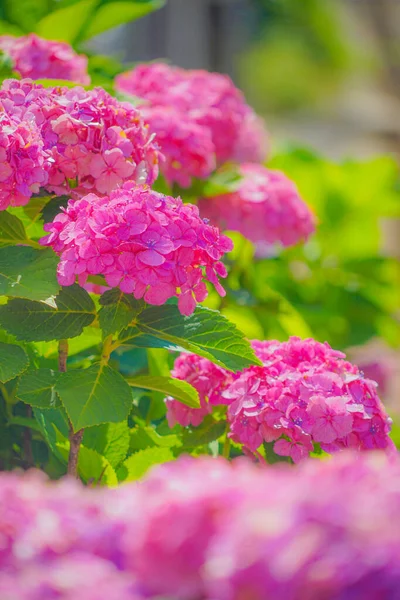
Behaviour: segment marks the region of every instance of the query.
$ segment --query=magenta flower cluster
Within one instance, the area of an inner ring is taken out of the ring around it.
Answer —
[[[58,194],[71,194],[78,197],[91,191],[99,195],[104,195],[128,180],[151,184],[157,178],[159,151],[139,112],[128,103],[119,102],[100,88],[89,91],[79,87],[46,89],[28,80],[5,80],[0,91],[0,117],[19,125],[4,128],[2,147],[7,140],[7,149],[0,156],[2,165],[0,173],[2,188],[0,209],[10,206],[27,204],[32,194],[37,192],[38,184],[48,191]],[[29,134],[33,141],[28,143]],[[22,146],[23,138],[27,142]]]
[[[68,43],[49,40],[41,38],[34,33],[25,36],[17,37],[6,35],[0,36],[0,49],[11,58],[13,70],[20,74],[21,78],[40,79],[51,79],[68,80],[85,85],[90,84],[90,78],[87,71],[89,61],[85,55],[78,55]]]
[[[311,339],[302,340],[293,336],[288,342],[281,343],[276,341],[253,342],[253,347],[264,366],[254,366],[234,375],[216,367],[201,357],[181,355],[176,362],[172,375],[190,382],[199,392],[202,405],[200,409],[188,409],[172,399],[166,399],[168,420],[171,425],[177,422],[184,426],[189,424],[198,425],[215,404],[228,404],[227,418],[230,426],[230,438],[252,451],[257,451],[263,442],[274,442],[273,450],[276,454],[291,457],[296,463],[314,451],[317,443],[325,451],[331,453],[347,448],[362,450],[381,448],[391,452],[394,446],[389,436],[391,422],[377,394],[375,382],[364,377],[357,367],[346,361],[343,353],[333,350],[327,343],[323,344]]]
[[[301,198],[294,183],[280,171],[270,170],[261,165],[249,163],[241,164],[239,171],[242,178],[235,192],[200,200],[199,205],[202,214],[222,229],[227,230],[237,231],[255,244],[257,257],[268,256],[274,250],[274,246],[290,246],[307,239],[315,231],[315,218],[312,212]]]
[[[90,275],[103,274],[109,287],[119,287],[122,291],[144,299],[148,304],[160,305],[177,295],[179,311],[188,316],[194,311],[197,302],[203,301],[207,295],[205,280],[210,281],[221,295],[226,294],[217,277],[226,277],[226,269],[220,260],[224,253],[232,249],[232,241],[200,218],[198,208],[190,204],[184,205],[182,201],[153,191],[147,186],[137,186],[127,182],[120,189],[103,198],[90,194],[77,201],[70,201],[66,210],[57,215],[53,222],[45,225],[45,230],[51,233],[40,241],[44,245],[52,246],[61,258],[58,268],[58,279],[60,284],[66,286],[73,284],[77,276],[80,283],[84,284]]]
[[[261,468],[242,458],[229,463],[222,459],[202,458],[183,458],[155,469],[139,485],[128,484],[112,489],[89,489],[70,479],[49,484],[41,474],[33,472],[22,475],[4,473],[0,474],[0,597],[4,600],[134,600],[169,598],[184,600],[264,600],[268,598],[326,600],[370,599],[393,600],[398,597],[400,582],[400,464],[398,459],[390,460],[380,451],[361,455],[346,452],[328,461],[307,461],[295,469],[288,466]]]
[[[242,94],[234,85],[230,78],[226,76],[201,70],[186,70],[160,63],[140,65],[131,71],[117,76],[115,82],[116,90],[139,98],[139,105],[143,106],[151,130],[156,133],[163,153],[167,158],[166,163],[160,166],[169,183],[177,182],[183,187],[189,187],[192,178],[206,178],[216,166],[229,161],[253,161],[260,162],[266,158],[268,144],[264,124],[247,104]]]

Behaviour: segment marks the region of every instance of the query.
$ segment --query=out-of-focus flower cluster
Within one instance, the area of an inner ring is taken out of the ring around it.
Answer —
[[[200,200],[199,205],[202,215],[209,218],[216,225],[225,230],[238,231],[255,244],[257,256],[269,256],[275,245],[284,246],[290,246],[308,238],[315,231],[315,218],[311,211],[301,198],[294,183],[281,172],[269,169],[257,164],[247,163],[241,165],[239,171],[242,178],[235,192]]]
[[[0,91],[0,116],[3,122],[1,144],[1,210],[10,206],[27,204],[32,194],[38,191],[39,185],[48,191],[60,194],[72,194],[78,197],[91,191],[99,195],[106,194],[128,180],[134,180],[138,183],[153,183],[158,173],[158,146],[152,142],[152,137],[139,112],[128,103],[119,102],[100,88],[89,91],[77,87],[71,89],[56,87],[49,90],[28,80],[5,80]]]
[[[20,74],[22,78],[39,79],[51,79],[70,80],[85,85],[90,84],[90,78],[87,71],[89,61],[85,55],[78,55],[68,43],[43,39],[32,33],[26,36],[18,37],[7,35],[0,36],[0,49],[10,57],[14,71]]]
[[[166,162],[161,168],[169,183],[177,182],[183,187],[189,187],[192,178],[206,178],[216,166],[228,161],[239,162],[248,161],[260,162],[265,159],[268,147],[267,136],[263,122],[247,104],[242,94],[227,76],[200,70],[186,70],[160,63],[154,63],[140,66],[116,77],[116,89],[121,92],[135,96],[143,107],[151,129],[156,134],[162,150],[167,158]]]
[[[203,301],[208,294],[204,279],[210,281],[221,295],[225,293],[217,277],[226,277],[226,270],[220,260],[225,252],[232,249],[232,241],[201,219],[197,207],[190,205],[183,205],[182,201],[153,191],[148,187],[126,183],[121,188],[102,198],[90,194],[77,201],[70,201],[68,207],[44,228],[51,233],[41,240],[42,244],[51,246],[61,257],[58,269],[58,280],[61,285],[71,285],[77,277],[83,285],[89,275],[102,274],[110,287],[118,287],[125,293],[133,293],[136,299],[143,298],[147,303],[158,305],[165,303],[170,297],[177,296],[179,309],[182,314],[189,315],[194,311],[197,302]]]
[[[199,409],[180,408],[175,400],[167,399],[168,418],[171,425],[177,422],[184,426],[189,424],[198,425],[206,413],[210,412],[213,404],[228,404],[227,416],[233,440],[242,444],[252,451],[256,451],[263,442],[275,442],[273,448],[276,454],[290,457],[296,462],[308,456],[318,443],[324,451],[331,453],[346,448],[361,450],[380,448],[393,452],[393,444],[389,437],[391,422],[377,394],[375,382],[364,377],[357,367],[346,361],[343,353],[333,350],[327,343],[323,344],[311,339],[302,340],[293,336],[288,342],[266,341],[254,341],[252,345],[263,366],[254,366],[234,375],[216,367],[201,357],[181,355],[175,364],[173,376],[188,381],[199,391],[203,406]]]
[[[49,484],[40,473],[0,474],[0,597],[5,600],[138,600],[175,597],[180,600],[263,600],[270,598],[342,600],[367,599],[391,600],[397,598],[400,581],[400,465],[397,459],[389,459],[381,452],[358,455],[347,452],[328,461],[307,461],[295,469],[288,466],[261,468],[242,458],[229,463],[222,459],[202,458],[183,458],[155,469],[139,484],[127,484],[115,489],[103,490],[86,489],[72,479]]]

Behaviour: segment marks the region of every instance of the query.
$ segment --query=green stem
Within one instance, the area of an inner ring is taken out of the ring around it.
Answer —
[[[230,455],[231,439],[228,437],[229,427],[228,425],[226,432],[225,439],[223,447],[222,456],[227,459],[229,459]]]

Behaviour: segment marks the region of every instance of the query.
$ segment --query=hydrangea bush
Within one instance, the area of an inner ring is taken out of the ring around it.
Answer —
[[[272,157],[266,127],[228,76],[197,70],[187,70],[157,62],[124,72],[99,59],[83,56],[81,43],[118,21],[112,2],[100,4],[77,32],[64,29],[82,3],[57,4],[39,23],[35,34],[0,36],[0,46],[13,73],[0,87],[0,471],[41,469],[24,474],[0,474],[0,599],[5,600],[141,600],[145,598],[183,600],[259,600],[266,598],[364,598],[366,588],[381,598],[394,598],[398,577],[395,521],[398,467],[390,419],[380,398],[382,390],[342,353],[348,336],[336,337],[344,323],[319,311],[320,288],[310,276],[331,285],[327,294],[341,306],[342,294],[357,292],[378,261],[383,269],[375,279],[386,286],[380,310],[371,301],[361,319],[377,322],[395,339],[397,332],[389,299],[394,265],[369,258],[360,274],[350,259],[338,256],[349,219],[337,217],[339,173],[332,167],[332,184],[305,177],[312,187],[305,187],[301,161],[314,165],[308,154]],[[358,301],[355,310],[344,309],[343,321],[352,325],[365,305]],[[307,203],[318,183],[325,197],[336,204]],[[374,179],[387,182],[393,198],[396,190],[389,170]],[[65,31],[70,38],[52,42],[51,31]],[[105,89],[96,85],[100,73],[111,73]],[[170,462],[141,480],[150,466]],[[144,13],[158,3],[141,1]],[[327,226],[339,223],[335,238]],[[270,469],[271,462],[291,463]],[[380,544],[371,544],[380,529]],[[357,226],[362,212],[354,210]],[[140,479],[141,484],[117,485]]]

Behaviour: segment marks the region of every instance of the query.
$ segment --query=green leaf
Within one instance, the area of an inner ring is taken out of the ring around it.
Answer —
[[[69,287],[63,287],[54,300],[55,308],[46,303],[20,299],[11,299],[7,305],[0,306],[0,325],[19,340],[28,341],[47,341],[72,338],[80,335],[85,327],[91,324],[95,318],[95,305],[89,294],[82,288],[75,284]]]
[[[101,297],[99,301],[102,307],[99,311],[99,321],[100,325],[105,337],[128,326],[138,312],[142,308],[143,304],[139,302],[131,295],[124,294],[117,289],[107,290]]]
[[[14,378],[23,372],[29,366],[29,360],[25,351],[22,347],[12,344],[0,343],[0,381],[4,383]]]
[[[256,357],[249,343],[235,326],[218,312],[198,306],[193,314],[188,317],[182,316],[176,305],[165,305],[158,307],[151,307],[143,310],[137,318],[135,327],[131,327],[120,333],[120,341],[139,347],[162,347],[179,351],[185,350],[200,355],[225,368],[232,371],[239,371],[251,365],[262,364]]]
[[[182,446],[181,439],[175,434],[160,435],[152,426],[137,426],[130,430],[130,443],[129,450],[132,452],[154,446],[171,448]]]
[[[98,0],[81,0],[60,8],[46,15],[37,23],[36,32],[38,35],[47,39],[64,41],[72,43],[77,39],[81,31],[83,22],[84,24],[92,13],[98,3]]]
[[[16,395],[18,399],[25,403],[41,409],[50,409],[55,408],[60,405],[59,400],[55,391],[55,386],[58,374],[52,370],[44,369],[31,370],[23,374],[20,378],[17,389]]]
[[[137,452],[129,457],[120,467],[117,471],[118,481],[134,481],[140,479],[152,466],[168,462],[174,459],[173,451],[169,448],[155,447],[151,447]]]
[[[154,391],[161,392],[167,396],[171,396],[175,399],[192,408],[200,408],[200,402],[197,390],[187,382],[177,379],[169,377],[148,375],[141,375],[139,376],[126,378],[126,380],[130,386]]]
[[[57,215],[61,212],[61,208],[66,208],[70,197],[65,195],[61,195],[53,198],[43,206],[40,213],[44,223],[48,223],[52,222]],[[53,83],[54,86],[54,80]]]
[[[81,445],[78,460],[78,475],[87,483],[93,482],[98,485],[101,484],[111,487],[118,485],[118,480],[114,469],[106,457],[94,450]],[[54,427],[56,434],[56,447],[64,461],[67,463],[70,445],[70,442]]]
[[[223,420],[219,421],[215,421],[211,415],[208,415],[200,426],[187,429],[185,429],[182,435],[182,443],[183,449],[193,448],[198,446],[202,446],[210,443],[222,436],[226,430],[226,421]]]
[[[85,430],[82,443],[87,448],[94,450],[99,454],[108,460],[112,467],[116,468],[125,458],[129,449],[130,436],[127,421],[117,423],[112,423],[96,426]]]
[[[6,211],[0,211],[0,246],[15,245],[21,243],[27,242],[27,237],[24,226],[21,220],[15,216]]]
[[[58,262],[58,258],[51,249],[41,250],[37,250],[29,247],[19,246],[8,247],[0,248],[0,295],[4,295],[12,297],[25,298],[33,300],[45,300],[58,292],[59,288],[56,277],[56,269]]]
[[[148,0],[145,2],[141,1],[137,2],[130,0],[128,1],[114,1],[106,2],[99,7],[96,12],[90,20],[88,26],[83,32],[81,38],[83,40],[88,39],[105,31],[116,26],[136,20],[160,8],[165,4],[165,0]]]
[[[75,431],[83,428],[110,422],[117,423],[126,419],[132,405],[132,394],[128,384],[119,373],[107,365],[97,364],[85,370],[78,370],[60,374],[56,385],[56,389],[67,412]]]

